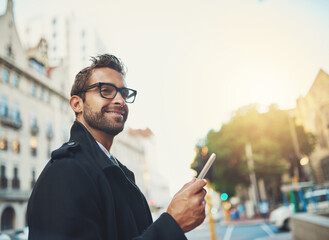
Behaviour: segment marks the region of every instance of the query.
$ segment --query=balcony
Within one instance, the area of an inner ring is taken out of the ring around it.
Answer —
[[[15,129],[20,129],[22,126],[22,120],[21,120],[19,112],[11,112],[7,109],[9,108],[4,108],[1,112],[0,116],[0,120],[3,125],[14,128]]]
[[[26,201],[29,199],[31,192],[31,190],[12,189],[0,189],[0,199],[7,201]]]

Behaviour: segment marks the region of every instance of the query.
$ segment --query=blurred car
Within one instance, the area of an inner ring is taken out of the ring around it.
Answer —
[[[329,210],[329,189],[325,188],[320,188],[322,189],[316,189],[305,193],[305,197],[307,204],[307,212],[313,213],[316,212],[325,210]]]
[[[307,212],[312,213],[321,211],[325,210],[329,210],[329,189],[327,188],[316,188],[318,189],[313,189],[308,191],[304,194],[307,207],[306,206]],[[277,227],[282,230],[288,230],[290,229],[289,220],[290,216],[295,213],[294,212],[294,206],[295,205],[291,204],[288,206],[282,206],[272,211],[269,218],[269,221]]]
[[[0,240],[11,240],[10,236],[4,233],[1,233],[0,231]]]
[[[224,216],[223,218],[223,213],[221,209],[219,208],[212,208],[211,210],[211,214],[213,218],[214,221],[217,222],[221,222],[219,221],[223,220]]]
[[[290,222],[289,224],[290,217],[294,212],[294,206],[295,205],[291,204],[288,206],[281,206],[271,212],[269,218],[270,223],[271,223],[277,227],[281,230],[289,230],[290,228]]]
[[[16,231],[13,236],[12,240],[28,240],[28,231],[29,231],[28,227],[26,227],[22,230]]]

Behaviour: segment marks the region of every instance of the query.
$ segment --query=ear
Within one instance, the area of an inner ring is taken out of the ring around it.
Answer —
[[[83,101],[79,96],[75,95],[74,95],[70,98],[70,102],[69,102],[72,109],[76,114],[78,116],[81,112],[82,114],[83,106]]]

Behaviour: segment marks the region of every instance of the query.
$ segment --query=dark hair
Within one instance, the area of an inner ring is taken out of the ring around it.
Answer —
[[[91,57],[92,64],[89,66],[83,69],[76,75],[71,91],[71,96],[76,95],[82,98],[83,102],[85,99],[85,92],[83,92],[83,89],[87,86],[88,86],[89,79],[92,74],[94,70],[94,69],[107,67],[117,71],[124,77],[125,77],[126,72],[126,68],[122,61],[113,55],[107,54],[102,54],[104,55],[99,55],[96,57]]]

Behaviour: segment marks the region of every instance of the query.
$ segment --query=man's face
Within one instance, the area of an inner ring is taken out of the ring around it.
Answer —
[[[89,90],[85,94],[85,100],[83,104],[82,118],[87,125],[90,130],[97,131],[101,131],[113,136],[114,136],[121,132],[127,119],[128,113],[128,108],[124,100],[118,91],[114,99],[106,99],[101,97],[98,87],[96,87]],[[121,74],[113,69],[107,68],[99,68],[94,70],[88,82],[88,86],[98,82],[109,83],[114,85],[119,88],[126,87],[126,85]]]

